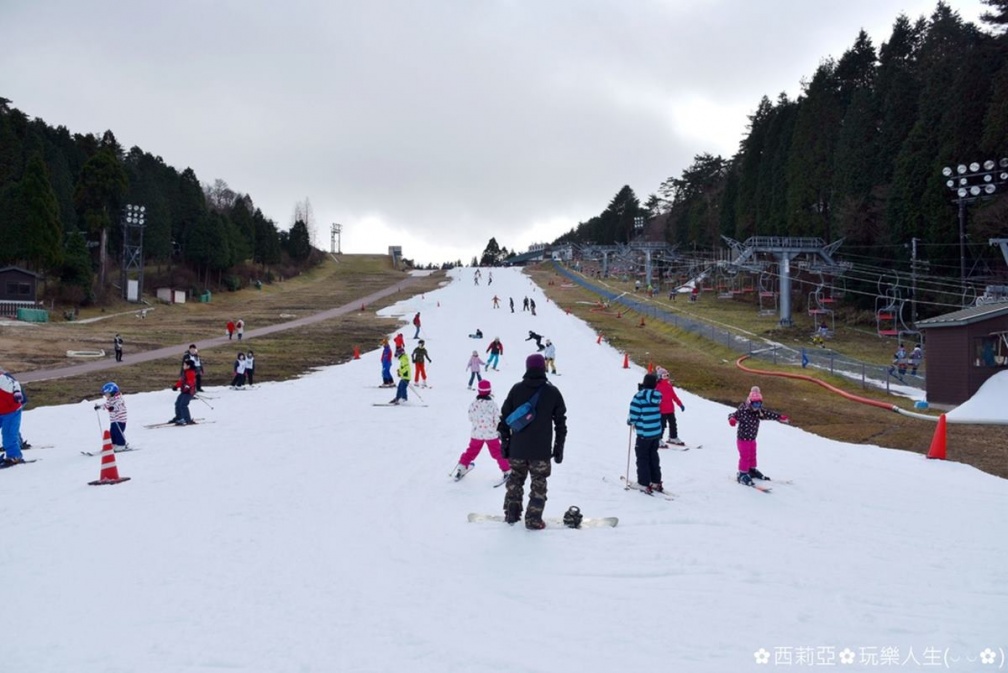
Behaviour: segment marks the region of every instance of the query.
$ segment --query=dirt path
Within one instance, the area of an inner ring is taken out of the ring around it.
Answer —
[[[51,380],[70,377],[105,370],[111,370],[136,364],[172,357],[176,357],[188,347],[188,343],[181,343],[152,350],[130,354],[129,358],[121,362],[105,359],[63,367],[26,371],[17,374],[18,381],[26,383]],[[412,275],[393,285],[341,306],[293,320],[246,331],[243,335],[249,339],[292,329],[344,315],[358,310],[363,305],[367,305],[394,294],[417,282],[420,277]],[[227,336],[198,340],[200,348],[205,349],[226,344],[230,341]]]

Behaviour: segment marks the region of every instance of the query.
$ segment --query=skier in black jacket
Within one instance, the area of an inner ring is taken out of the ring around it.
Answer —
[[[526,476],[531,475],[528,506],[525,512],[525,524],[528,529],[541,529],[545,527],[542,516],[547,496],[547,479],[551,473],[551,457],[558,465],[562,462],[566,433],[566,407],[561,392],[547,381],[544,356],[537,353],[526,358],[526,371],[522,380],[511,388],[501,408],[501,420],[498,427],[501,437],[502,455],[510,461],[511,473],[507,483],[504,506],[505,520],[511,525],[521,520]],[[527,426],[514,432],[505,420],[515,409],[531,399],[537,391],[541,391],[535,409],[535,416]]]

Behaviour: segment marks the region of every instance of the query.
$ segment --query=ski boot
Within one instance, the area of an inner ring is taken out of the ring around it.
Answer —
[[[768,481],[771,479],[765,475],[756,468],[749,468],[748,475],[751,479],[765,480]]]
[[[738,483],[748,486],[753,486],[753,482],[751,476],[746,472],[738,472],[737,479]]]

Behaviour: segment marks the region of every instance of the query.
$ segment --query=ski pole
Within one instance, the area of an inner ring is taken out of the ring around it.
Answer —
[[[104,432],[101,422],[99,408],[97,405],[95,408],[96,415],[96,419],[99,425],[100,434]]]
[[[630,488],[629,473],[630,467],[631,445],[632,441],[633,427],[631,426],[628,430],[628,449],[627,462],[626,479],[625,483],[627,488]]]
[[[208,402],[204,399],[203,398],[198,396],[193,396],[197,399],[205,404],[212,410],[214,410],[214,407]]]
[[[421,403],[425,403],[421,395],[417,392],[417,389],[412,383],[407,385],[409,385],[409,387],[421,402]]]

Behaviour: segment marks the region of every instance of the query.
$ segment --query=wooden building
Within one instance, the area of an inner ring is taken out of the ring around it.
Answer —
[[[0,270],[0,315],[11,317],[16,316],[18,308],[34,308],[37,304],[37,292],[38,278],[37,274],[15,266],[8,266]]]
[[[988,378],[999,372],[1008,370],[1008,301],[970,307],[915,323],[925,335],[927,368],[926,389],[928,402],[938,404],[958,405],[970,398]]]

